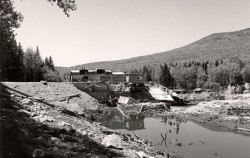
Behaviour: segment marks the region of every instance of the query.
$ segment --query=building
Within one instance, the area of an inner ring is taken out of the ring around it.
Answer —
[[[105,75],[105,70],[103,69],[98,69],[94,70],[89,70],[88,81],[100,81],[100,77]]]
[[[103,82],[111,82],[112,80],[112,76],[113,78],[112,74],[107,75],[107,74],[103,76],[100,76],[100,81]]]
[[[80,81],[84,82],[88,81],[88,69],[83,68],[79,70],[70,70],[70,81],[73,82],[82,82]]]
[[[70,81],[73,82],[85,82],[89,81],[100,82],[98,81],[105,82],[114,82],[118,83],[122,82],[137,83],[135,84],[145,83],[145,75],[143,74],[129,73],[127,74],[123,72],[113,72],[109,70],[101,69],[89,70],[84,68],[83,70],[83,68],[79,70],[71,70],[70,73]]]
[[[112,82],[126,82],[126,74],[123,72],[113,72],[112,75]]]
[[[145,83],[145,74],[132,73],[128,73],[127,75],[126,73],[126,82],[133,83],[138,83],[136,84],[141,83]]]

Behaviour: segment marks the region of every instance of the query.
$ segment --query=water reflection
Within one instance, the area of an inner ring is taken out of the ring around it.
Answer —
[[[131,131],[145,129],[144,122],[144,117],[143,115],[139,115],[131,114],[129,116],[125,116],[118,110],[108,110],[104,112],[104,116],[97,122],[100,122],[102,125],[111,129],[125,129]]]
[[[250,137],[245,136],[227,132],[222,132],[209,130],[195,123],[185,120],[181,118],[171,117],[158,119],[156,118],[144,118],[144,116],[137,116],[135,115],[125,116],[118,112],[120,111],[106,111],[103,118],[100,121],[103,125],[113,129],[117,129],[119,131],[129,133],[131,134],[135,133],[143,138],[147,140],[152,141],[152,145],[159,150],[165,151],[170,154],[184,155],[185,158],[216,158],[220,157],[227,158],[233,158],[238,157],[245,158],[249,158],[250,152]]]

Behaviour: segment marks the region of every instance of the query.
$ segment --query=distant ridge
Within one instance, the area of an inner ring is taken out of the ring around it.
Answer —
[[[237,56],[241,58],[244,58],[250,55],[250,28],[241,30],[232,32],[228,32],[218,33],[212,34],[192,43],[182,47],[168,51],[142,56],[121,60],[96,62],[79,65],[74,66],[70,67],[56,67],[60,74],[60,76],[72,69],[78,69],[84,67],[92,69],[98,68],[102,68],[109,69],[115,71],[129,71],[133,69],[139,69],[145,65],[149,65],[159,71],[159,65],[167,62],[185,62],[194,60],[197,61],[213,61],[219,59],[223,59]]]

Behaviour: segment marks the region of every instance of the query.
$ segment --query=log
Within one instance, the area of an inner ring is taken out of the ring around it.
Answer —
[[[65,96],[52,100],[48,101],[50,102],[61,101],[63,101],[67,99],[68,100],[71,98],[76,97],[80,97],[80,94],[74,94],[72,95]]]
[[[117,106],[116,108],[117,108],[119,112],[120,110],[120,112],[125,118],[125,115],[123,111]]]
[[[24,93],[16,90],[7,86],[2,84],[3,87],[7,89],[15,92],[27,97],[32,97],[32,96]]]
[[[164,141],[165,139],[162,134],[161,132],[161,136]]]
[[[94,87],[100,87],[98,88],[102,87],[97,85],[92,84],[90,85],[89,85],[83,88],[86,89],[93,86]]]
[[[141,138],[137,135],[135,135],[137,134],[133,132],[134,136],[138,139],[139,139]]]
[[[143,112],[143,109],[145,105],[142,105],[138,113],[139,114]]]
[[[107,135],[112,134],[114,134],[116,132],[112,130],[105,130],[103,129],[100,131]]]
[[[55,106],[46,102],[41,100],[37,100],[30,95],[24,93],[16,90],[7,86],[2,84],[3,87],[7,89],[15,92],[24,96],[28,98],[29,97],[33,98],[34,101],[35,100],[38,102],[45,104],[51,107],[55,107]]]

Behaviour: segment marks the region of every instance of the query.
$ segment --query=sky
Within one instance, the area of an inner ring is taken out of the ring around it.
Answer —
[[[21,43],[25,51],[29,46],[35,49],[38,45],[42,58],[50,56],[52,57],[56,66],[73,66],[93,62],[115,60],[123,59],[171,50],[191,43],[213,33],[234,31],[244,29],[250,27],[250,0],[76,0],[77,10],[70,13],[70,17],[68,17],[55,5],[53,6],[45,0],[15,0],[14,3],[15,10],[19,11],[24,16],[24,20],[21,24],[21,27],[16,31],[17,35],[16,40]]]

